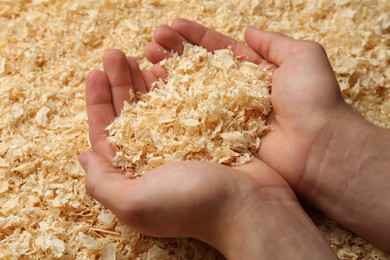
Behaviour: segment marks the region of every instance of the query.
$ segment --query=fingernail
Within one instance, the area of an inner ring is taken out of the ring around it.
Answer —
[[[86,152],[82,152],[79,156],[79,160],[80,164],[85,171],[87,171],[87,167],[88,163],[87,156]]]

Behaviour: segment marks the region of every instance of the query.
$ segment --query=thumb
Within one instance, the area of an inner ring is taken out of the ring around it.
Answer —
[[[259,30],[254,27],[248,27],[245,31],[245,40],[249,47],[250,47],[267,60],[279,66],[280,66],[284,59],[288,55],[292,52],[299,41],[295,40],[284,35],[279,33],[273,32],[267,32]]]

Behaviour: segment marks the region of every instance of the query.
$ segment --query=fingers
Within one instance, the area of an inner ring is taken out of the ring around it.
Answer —
[[[154,64],[159,62],[164,59],[171,57],[171,51],[176,53],[181,54],[183,50],[184,44],[186,41],[184,37],[183,37],[177,32],[173,29],[167,25],[161,25],[156,28],[154,34],[154,38],[157,42],[152,42],[146,45],[144,50],[145,56],[148,60]]]
[[[115,153],[107,141],[108,132],[104,129],[113,122],[116,116],[120,114],[124,101],[131,102],[136,100],[135,96],[130,99],[129,91],[145,93],[148,91],[147,85],[136,61],[130,57],[126,57],[122,51],[116,50],[110,50],[105,53],[103,60],[105,72],[95,70],[88,75],[87,80],[86,98],[89,123],[89,134],[91,143],[93,150],[108,160],[112,159]]]
[[[95,152],[83,152],[79,158],[80,163],[87,173],[86,180],[86,189],[89,194],[105,206],[114,212],[114,213],[119,211],[124,199],[123,194],[127,189],[131,180],[121,173],[120,169],[117,169],[112,166],[111,162],[106,159]]]
[[[253,27],[248,27],[245,32],[245,40],[250,47],[263,57],[269,61],[279,66],[288,54],[295,50],[296,45],[298,41],[283,35],[279,33],[271,32],[266,32],[258,30]]]
[[[252,62],[256,64],[269,65],[260,55],[250,48],[244,44],[233,39],[220,33],[194,22],[184,19],[175,19],[172,23],[172,28],[181,35],[189,42],[193,44],[202,46],[208,50],[211,51],[228,48],[230,46],[235,56],[236,56],[242,61],[248,61]],[[159,42],[158,37],[155,41]],[[160,45],[164,46],[163,44]]]
[[[177,19],[172,22],[172,26],[161,25],[155,30],[154,37],[156,42],[148,44],[145,49],[145,55],[149,61],[155,64],[166,58],[170,57],[170,52],[182,53],[183,47],[185,42],[189,42],[203,47],[210,51],[213,51],[230,47],[237,58],[241,61],[249,61],[259,65],[264,68],[267,67],[274,67],[274,65],[270,63],[253,50],[244,44],[222,34],[191,21],[184,19]]]
[[[177,32],[167,25],[161,25],[155,29],[154,36],[156,42],[152,42],[146,45],[144,50],[145,56],[150,62],[154,64],[151,71],[155,76],[157,78],[166,79],[168,76],[168,72],[158,64],[158,63],[164,59],[171,57],[173,52],[181,54],[184,46],[185,39]]]
[[[186,39],[172,27],[171,27],[167,25],[161,25],[156,28],[156,29],[154,33],[154,38],[158,44],[159,44],[168,50],[181,54],[183,50],[184,44],[186,41]]]
[[[202,46],[211,51],[225,48],[229,46],[237,45],[237,42],[233,39],[201,25],[197,23],[184,19],[175,19],[172,23],[172,28],[180,34],[187,40],[193,44]]]
[[[133,84],[134,91],[137,93],[139,93],[139,92],[143,94],[148,92],[148,89],[144,80],[143,74],[142,74],[137,62],[133,58],[129,57],[126,57],[130,71],[131,76]]]
[[[158,79],[160,78],[165,80],[168,76],[168,73],[166,69],[162,68],[162,66],[158,63],[164,59],[168,58],[172,56],[170,51],[166,49],[166,48],[155,42],[152,42],[147,44],[144,50],[145,56],[150,62],[154,64],[151,70],[151,72],[156,76],[154,77]]]
[[[168,76],[169,75],[167,70],[163,68],[160,64],[157,63],[152,66],[151,71],[157,78],[161,79],[166,80]]]
[[[101,71],[96,70],[89,73],[86,82],[86,98],[89,129],[89,136],[92,147],[92,149],[108,160],[112,159],[114,155],[114,151],[107,141],[107,137],[108,133],[105,129],[108,125],[112,123],[115,117],[115,112],[112,100],[111,90],[109,81],[107,77],[107,74]]]
[[[149,42],[144,49],[144,53],[146,58],[152,63],[154,64],[157,63],[166,58],[168,58],[172,55],[171,54],[166,48],[159,44],[155,42]]]
[[[107,74],[111,87],[112,99],[115,115],[119,117],[124,101],[131,102],[136,101],[135,95],[130,99],[130,91],[134,91],[132,78],[129,66],[127,59],[125,55],[122,51],[118,50],[110,50],[105,53],[103,60],[103,64],[104,70]]]
[[[142,70],[141,72],[143,76],[145,83],[149,91],[152,89],[152,86],[154,82],[158,81],[158,77],[155,74],[148,70]]]

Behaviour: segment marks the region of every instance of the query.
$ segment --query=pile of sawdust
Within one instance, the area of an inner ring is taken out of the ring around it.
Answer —
[[[155,256],[164,259],[217,259],[218,253],[201,243],[191,239],[154,239],[143,236],[118,223],[115,217],[85,193],[84,184],[85,174],[78,164],[77,155],[88,147],[84,90],[86,74],[92,69],[101,67],[101,57],[106,49],[118,48],[141,61],[141,66],[149,66],[142,53],[143,48],[152,38],[154,28],[161,23],[170,23],[175,17],[183,17],[194,20],[243,41],[243,29],[250,24],[265,30],[278,31],[299,39],[317,40],[324,45],[336,74],[345,99],[359,113],[373,123],[390,129],[390,91],[389,85],[390,7],[387,0],[370,1],[366,0],[357,1],[347,0],[334,1],[300,0],[287,1],[231,0],[198,1],[136,0],[129,1],[107,0],[92,1],[16,0],[12,1],[0,1],[0,119],[0,258],[44,259],[59,258],[91,259],[95,258],[110,259],[115,255],[119,259],[150,259]],[[388,255],[352,233],[341,228],[329,220],[322,218],[316,222],[324,236],[341,259],[386,259]]]
[[[265,127],[265,119],[271,109],[271,103],[269,90],[271,82],[271,74],[264,71],[257,65],[249,62],[239,62],[234,56],[232,51],[227,49],[216,51],[212,53],[201,47],[186,44],[180,56],[176,54],[172,57],[162,61],[161,65],[166,69],[169,75],[165,83],[161,80],[153,90],[139,97],[138,102],[130,104],[126,102],[120,116],[108,127],[110,136],[108,140],[116,150],[116,155],[113,160],[114,165],[124,168],[132,176],[138,176],[166,163],[187,160],[209,161],[229,165],[243,164],[253,158],[260,145],[260,135],[270,127]]]

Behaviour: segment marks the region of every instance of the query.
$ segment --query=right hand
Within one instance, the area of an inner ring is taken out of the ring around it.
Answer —
[[[261,148],[258,153],[258,157],[277,171],[290,185],[296,192],[337,222],[379,246],[389,250],[388,236],[390,209],[386,200],[389,196],[389,181],[390,135],[388,131],[372,125],[353,112],[343,100],[336,78],[323,48],[316,42],[295,40],[278,33],[265,32],[249,27],[245,32],[246,45],[196,23],[182,19],[178,19],[173,22],[171,27],[165,25],[159,26],[155,32],[155,42],[147,46],[144,54],[155,64],[153,70],[162,71],[157,62],[168,55],[169,51],[181,52],[184,40],[202,46],[211,51],[231,47],[235,55],[242,60],[250,61],[273,70],[272,91],[271,95],[273,110],[266,120],[274,129],[262,138]]]
[[[306,182],[305,178],[310,178],[310,183],[316,183],[316,176],[312,174],[313,169],[309,169],[307,162],[310,160],[311,152],[321,134],[324,129],[335,127],[345,116],[351,112],[342,97],[339,86],[327,57],[326,53],[322,46],[316,42],[295,40],[278,33],[260,31],[250,27],[245,31],[245,38],[248,46],[252,48],[260,55],[277,66],[273,73],[272,90],[272,98],[273,110],[267,119],[267,123],[273,127],[273,131],[263,137],[261,148],[258,153],[259,157],[267,163],[283,176],[293,188],[304,194],[308,192],[307,188],[299,185]]]
[[[202,46],[210,51],[226,48],[231,45],[235,55],[241,59],[253,62],[273,70],[272,91],[271,95],[273,110],[267,119],[267,123],[272,126],[273,130],[262,138],[261,148],[258,153],[258,157],[268,164],[284,177],[293,188],[297,189],[303,178],[306,178],[307,162],[311,149],[323,128],[330,127],[346,114],[349,110],[341,95],[338,84],[323,48],[316,42],[295,40],[278,33],[260,31],[250,26],[245,32],[245,39],[248,46],[196,23],[183,19],[175,19],[171,26],[163,25],[157,28],[154,35],[156,42],[148,44],[145,50],[145,56],[155,65],[152,69],[156,75],[165,76],[158,62],[169,56],[171,51],[181,53],[185,41]]]

